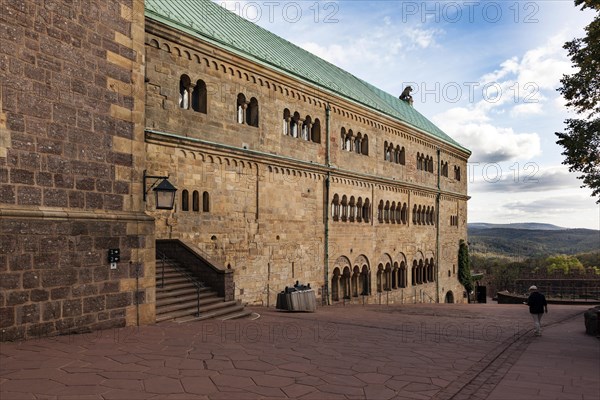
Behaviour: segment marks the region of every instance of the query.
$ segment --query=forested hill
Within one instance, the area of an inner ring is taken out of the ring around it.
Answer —
[[[478,224],[474,226],[468,225],[468,240],[471,253],[492,256],[500,256],[525,258],[557,254],[574,254],[600,250],[600,231],[587,229],[549,229],[545,227],[541,229],[525,228],[521,229],[500,227],[495,227],[491,224]]]

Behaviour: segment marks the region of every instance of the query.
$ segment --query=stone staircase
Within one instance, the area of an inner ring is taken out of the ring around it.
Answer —
[[[186,271],[185,267],[170,258],[156,260],[156,322],[173,321],[181,323],[185,322],[216,318],[223,320],[247,317],[253,313],[245,308],[239,301],[226,301],[210,288],[206,286]],[[162,274],[164,266],[164,285]]]

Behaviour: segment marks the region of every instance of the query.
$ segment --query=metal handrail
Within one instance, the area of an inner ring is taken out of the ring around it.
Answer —
[[[203,282],[199,281],[183,267],[179,263],[175,262],[169,258],[163,252],[157,251],[156,253],[158,258],[162,261],[161,272],[161,282],[160,287],[163,288],[164,286],[164,269],[166,264],[167,264],[175,269],[179,272],[190,282],[196,287],[197,295],[197,310],[195,316],[198,317],[200,316],[200,290],[207,287]]]

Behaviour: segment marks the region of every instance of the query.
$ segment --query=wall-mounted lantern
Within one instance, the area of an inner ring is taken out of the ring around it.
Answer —
[[[155,193],[156,209],[170,210],[174,209],[175,193],[177,190],[168,180],[168,176],[155,176],[147,175],[144,169],[143,176],[143,183],[144,191],[143,200],[146,201],[148,192],[152,189]],[[151,186],[147,189],[146,179],[155,179]]]

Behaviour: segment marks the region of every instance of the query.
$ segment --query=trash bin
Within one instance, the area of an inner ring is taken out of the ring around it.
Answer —
[[[277,295],[276,308],[280,310],[293,311],[299,311],[312,312],[316,311],[316,296],[314,290],[310,288],[310,284],[306,285],[302,285],[297,281],[294,287],[286,287],[284,291],[281,292]]]

